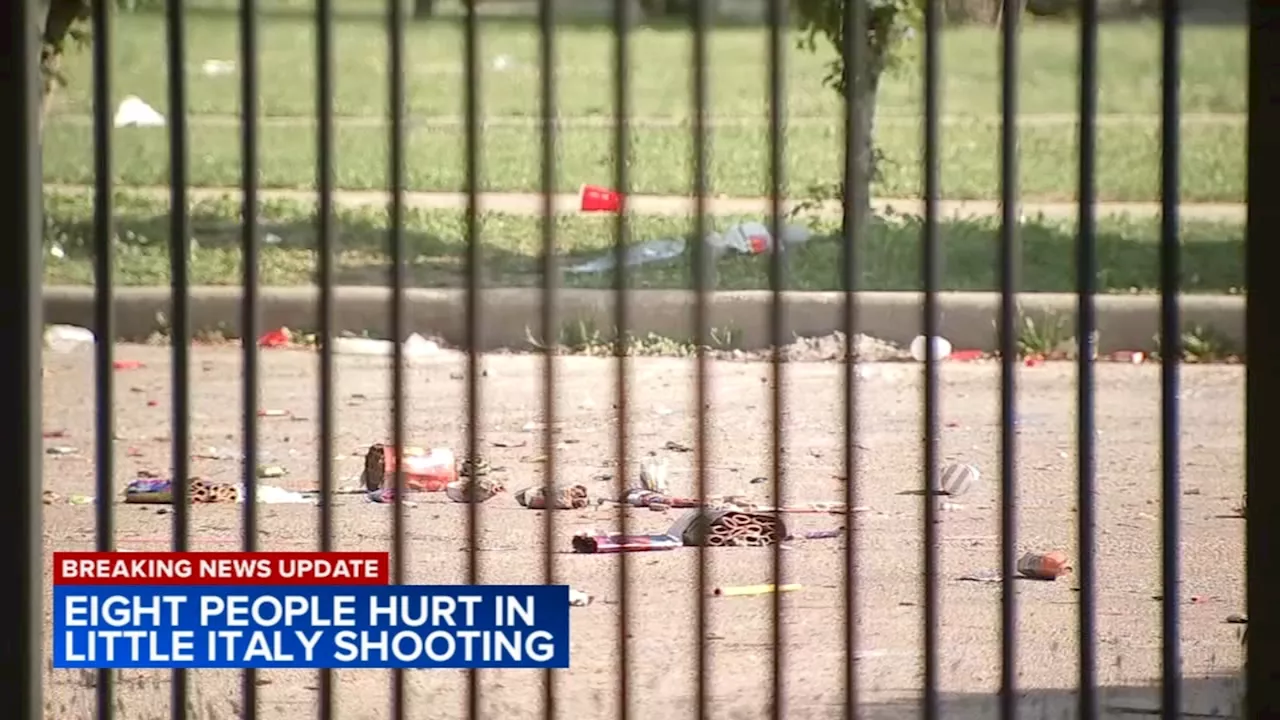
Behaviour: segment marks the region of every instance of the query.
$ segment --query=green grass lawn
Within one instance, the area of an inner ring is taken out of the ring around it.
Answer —
[[[945,127],[941,165],[943,194],[957,198],[992,198],[998,191],[998,126],[988,118],[999,109],[998,37],[992,28],[949,29],[944,39],[943,107],[948,116],[969,118]],[[306,18],[264,20],[261,29],[261,107],[264,115],[298,118],[298,125],[263,128],[261,138],[262,181],[273,187],[309,187],[315,179],[315,138],[307,119],[314,115],[314,28]],[[200,116],[227,116],[239,111],[238,75],[207,76],[200,69],[205,60],[234,60],[240,50],[233,16],[193,15],[188,31],[187,77],[191,126],[191,182],[201,185],[235,185],[241,180],[238,129],[200,124]],[[820,82],[830,51],[815,54],[794,50],[787,54],[787,110],[790,117],[831,121],[798,125],[787,132],[788,182],[793,195],[838,179],[842,147],[840,102]],[[1230,114],[1245,112],[1245,36],[1240,28],[1187,28],[1184,39],[1183,107],[1185,112]],[[1102,29],[1100,107],[1103,113],[1151,114],[1159,108],[1159,27],[1150,23],[1108,25]],[[480,51],[486,68],[481,85],[483,114],[490,116],[538,115],[538,35],[532,25],[486,21]],[[632,36],[632,116],[682,118],[691,115],[689,80],[690,35],[682,30],[645,28]],[[408,30],[408,105],[411,116],[459,115],[463,106],[461,62],[463,37],[456,22],[413,23]],[[613,38],[609,28],[565,26],[557,32],[557,112],[565,117],[606,116],[613,112]],[[763,119],[767,103],[764,29],[721,28],[710,37],[710,112],[718,117]],[[1244,193],[1245,125],[1233,115],[1220,124],[1187,123],[1182,133],[1182,197],[1188,201],[1240,201]],[[1020,96],[1023,113],[1072,113],[1077,100],[1077,30],[1070,24],[1034,23],[1025,28]],[[386,30],[378,22],[346,20],[336,27],[336,112],[371,119],[386,114]],[[886,79],[880,96],[878,141],[889,158],[875,193],[883,197],[918,193],[920,128],[891,120],[919,114],[921,84],[916,62]],[[1099,192],[1103,200],[1154,200],[1158,191],[1159,122],[1153,117],[1101,128]],[[70,83],[51,119],[45,142],[45,177],[52,183],[92,182],[92,138],[83,118],[91,111],[90,56],[78,52],[67,66]],[[137,95],[167,113],[163,19],[157,16],[125,14],[116,21],[114,93]],[[1028,200],[1074,198],[1077,134],[1069,124],[1027,126],[1021,133],[1022,192]],[[683,194],[690,186],[690,138],[687,129],[636,128],[628,161],[635,191]],[[763,127],[717,127],[712,136],[711,185],[717,193],[748,196],[764,192],[768,153],[767,132]],[[410,133],[406,169],[411,190],[458,190],[464,181],[461,129],[420,126]],[[484,186],[496,190],[538,190],[539,136],[534,128],[487,128],[484,139]],[[341,188],[385,186],[386,130],[369,125],[339,127],[335,173]],[[560,133],[559,189],[612,179],[613,139],[609,129],[571,128]],[[157,129],[126,129],[116,133],[116,167],[121,184],[165,184],[168,177],[167,132]],[[507,69],[493,69],[498,57],[506,58]]]
[[[1184,112],[1242,113],[1246,111],[1247,46],[1244,28],[1190,27],[1184,33],[1182,99]],[[1160,29],[1156,23],[1106,25],[1101,30],[1099,107],[1102,113],[1158,113],[1160,104]],[[267,116],[314,116],[315,40],[313,23],[305,19],[269,19],[260,24],[261,111]],[[529,24],[491,22],[482,30],[480,55],[485,66],[481,84],[484,114],[528,117],[540,113],[537,28]],[[676,29],[638,29],[631,38],[631,110],[635,116],[690,117],[690,32]],[[463,112],[463,34],[456,22],[410,23],[407,32],[407,104],[411,115],[455,115]],[[767,32],[762,28],[719,28],[709,37],[711,114],[723,116],[764,118],[767,98]],[[1070,113],[1076,111],[1078,30],[1068,23],[1028,23],[1022,41],[1020,106],[1025,113]],[[614,43],[611,29],[565,26],[557,32],[558,112],[569,117],[613,113]],[[336,114],[350,116],[378,116],[386,113],[388,87],[386,29],[376,22],[344,21],[335,27]],[[999,113],[999,37],[992,28],[953,28],[943,38],[943,112],[951,115],[989,115]],[[189,110],[198,114],[227,114],[239,112],[239,84],[237,75],[207,76],[200,71],[204,60],[237,60],[240,48],[235,17],[191,16],[187,34]],[[124,14],[116,21],[114,92],[138,95],[164,112],[167,106],[164,20],[158,16]],[[840,118],[840,100],[820,83],[833,52],[823,45],[817,54],[791,49],[786,56],[787,111],[793,116]],[[884,82],[878,107],[884,116],[920,113],[922,88],[918,63],[912,62]],[[63,112],[91,112],[90,58],[87,52],[70,57]],[[493,69],[497,57],[509,58],[509,69]]]
[[[1244,125],[1209,125],[1186,128],[1181,149],[1183,165],[1182,197],[1189,201],[1241,201],[1244,195]],[[1155,199],[1159,191],[1159,127],[1106,127],[1099,130],[1098,194],[1105,200],[1136,201]],[[942,195],[960,200],[999,196],[999,124],[977,121],[945,128],[941,170]],[[1021,189],[1026,199],[1073,200],[1078,174],[1072,129],[1065,127],[1031,127],[1021,131]],[[633,192],[682,195],[692,188],[692,142],[689,132],[675,129],[634,130],[628,167]],[[718,128],[711,137],[710,191],[735,196],[766,195],[769,169],[769,132],[762,128]],[[493,127],[485,131],[481,176],[483,189],[537,191],[541,182],[541,151],[537,130]],[[407,185],[412,190],[463,190],[466,175],[463,140],[460,129],[418,128],[408,136],[405,165]],[[310,127],[262,129],[259,159],[262,184],[269,187],[313,187],[317,173],[315,131]],[[798,128],[787,134],[786,184],[797,194],[841,176],[842,131],[834,126]],[[561,131],[557,156],[557,190],[573,191],[583,182],[609,185],[614,179],[614,137],[610,130],[574,128]],[[380,128],[350,127],[337,132],[334,173],[338,187],[350,189],[386,188],[388,180],[387,132]],[[242,170],[238,128],[199,127],[191,129],[190,182],[200,186],[236,186],[241,182]],[[129,185],[161,185],[169,183],[168,135],[161,130],[130,128],[116,134],[117,181]],[[888,156],[874,194],[887,198],[919,195],[921,168],[918,131],[912,126],[885,126],[878,135]],[[83,127],[52,126],[46,133],[45,178],[60,183],[93,183],[94,173],[92,135]]]
[[[167,203],[121,192],[117,199],[116,278],[123,285],[165,285],[169,283]],[[462,212],[409,210],[404,221],[412,285],[423,287],[457,287],[465,283],[465,218]],[[1112,293],[1151,292],[1158,286],[1158,220],[1114,220],[1101,221],[1097,239],[1100,290]],[[295,203],[273,202],[262,207],[262,230],[272,236],[264,245],[259,265],[263,285],[300,285],[314,282],[316,257],[314,208]],[[1191,292],[1235,292],[1244,285],[1243,226],[1189,221],[1182,224],[1184,290]],[[46,247],[46,281],[51,284],[92,284],[92,204],[81,195],[46,194]],[[862,265],[857,286],[868,290],[919,290],[921,221],[911,218],[883,218],[861,240]],[[196,203],[192,209],[192,281],[197,284],[232,285],[241,283],[240,204],[228,200]],[[540,285],[541,219],[489,213],[481,221],[486,286]],[[947,222],[942,226],[943,288],[951,290],[997,290],[998,223],[994,221]],[[339,284],[384,285],[388,283],[386,214],[380,210],[344,209],[338,213],[337,276]],[[1022,288],[1027,291],[1074,291],[1075,234],[1072,225],[1033,220],[1022,225]],[[840,290],[841,245],[828,225],[816,227],[820,235],[791,254],[788,286],[798,290]],[[556,217],[556,242],[563,261],[609,251],[616,236],[613,218],[577,215]],[[768,288],[768,257],[728,257],[718,265],[720,289]],[[635,269],[630,276],[631,287],[670,288],[691,287],[690,257]],[[636,217],[631,222],[631,242],[692,234],[692,221],[680,218]],[[566,286],[613,287],[614,277],[609,274],[564,276]],[[742,218],[716,218],[708,221],[721,228]]]

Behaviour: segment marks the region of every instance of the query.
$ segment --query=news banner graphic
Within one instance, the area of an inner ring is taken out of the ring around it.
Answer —
[[[389,585],[389,554],[376,552],[130,553],[58,552],[54,554],[54,667],[99,669],[220,668],[298,669],[568,668],[569,664],[569,586],[431,586]]]

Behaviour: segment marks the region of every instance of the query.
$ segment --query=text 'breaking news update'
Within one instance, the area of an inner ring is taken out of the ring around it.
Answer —
[[[561,585],[498,586],[494,585],[430,586],[388,585],[388,553],[54,553],[54,667],[59,668],[190,668],[329,669],[565,668],[569,666],[569,589]]]

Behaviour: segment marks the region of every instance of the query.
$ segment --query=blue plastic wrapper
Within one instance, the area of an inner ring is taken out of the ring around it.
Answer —
[[[135,504],[172,504],[172,483],[170,479],[150,478],[138,478],[129,482],[125,490],[125,502]]]

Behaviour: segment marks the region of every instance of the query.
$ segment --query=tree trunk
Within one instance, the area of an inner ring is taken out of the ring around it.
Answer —
[[[434,14],[434,0],[414,0],[413,7],[413,14],[414,18],[420,19],[431,18]]]
[[[70,38],[70,32],[74,23],[84,15],[88,6],[85,0],[42,0],[42,14],[40,67],[42,76],[42,98],[39,128],[42,135],[46,117],[52,105],[57,88],[61,80],[59,73],[62,55]]]
[[[842,184],[848,190],[841,199],[842,204],[846,197],[852,205],[852,209],[861,220],[864,228],[871,217],[871,189],[877,173],[874,137],[874,122],[878,89],[882,73],[882,63],[874,62],[867,70],[860,88],[848,83],[845,88],[846,93],[860,92],[860,96],[853,98],[854,110],[860,131],[854,141],[854,169],[856,175],[850,176],[846,167]],[[852,231],[856,241],[857,230],[849,228],[842,221],[842,234],[847,235]]]

